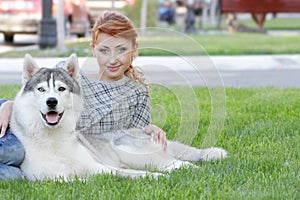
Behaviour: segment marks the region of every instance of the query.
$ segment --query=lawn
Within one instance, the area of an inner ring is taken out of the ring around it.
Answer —
[[[150,36],[139,37],[139,55],[144,56],[156,56],[205,55],[230,55],[277,54],[300,54],[300,36],[295,34],[278,35],[256,34],[243,33],[229,34],[206,34],[188,35],[169,29],[149,28]],[[35,57],[67,57],[72,53],[77,53],[78,56],[83,57],[90,56],[92,55],[89,47],[90,38],[83,38],[79,39],[66,41],[66,45],[67,49],[64,51],[60,51],[56,49],[48,49],[42,50],[36,49],[32,50],[12,51],[0,53],[0,58],[15,57],[24,57],[24,53],[29,53]]]
[[[264,26],[263,28],[267,30],[299,30],[300,26],[300,19],[296,17],[292,18],[276,17],[274,18],[268,19],[265,21]],[[241,20],[241,23],[251,27],[257,27],[257,26],[254,21],[255,20],[249,19],[245,19],[247,20]]]
[[[140,43],[141,51],[140,49],[139,54],[144,56],[151,55],[207,55],[248,55],[271,54],[289,54],[300,53],[300,35],[271,35],[238,33],[240,34],[228,34],[206,35],[193,35],[189,36],[180,34],[178,33],[170,32],[170,36],[166,37],[162,36],[158,36],[149,38],[141,38]]]
[[[197,128],[197,133],[191,137],[191,133],[185,133],[189,143],[200,148],[204,146],[203,141],[215,120],[224,117],[224,121],[218,121],[222,123],[216,130],[217,139],[214,145],[225,148],[229,153],[229,157],[219,162],[203,163],[196,163],[201,169],[181,169],[170,173],[168,177],[159,177],[157,181],[150,177],[143,179],[125,179],[117,176],[105,175],[98,175],[85,181],[76,180],[72,182],[44,181],[31,182],[23,181],[6,181],[0,182],[0,199],[238,199],[300,199],[299,153],[300,145],[299,123],[300,103],[300,89],[294,88],[285,89],[275,88],[226,88],[218,91],[225,91],[226,97],[219,98],[220,102],[214,104],[211,97],[212,89],[201,87],[192,88],[195,97],[190,99],[190,94],[186,94],[187,88],[170,87],[166,88],[153,86],[151,98],[153,107],[152,111],[154,123],[163,127],[170,139],[174,138],[177,129],[185,122]],[[0,86],[0,97],[12,98],[19,86]],[[193,105],[196,101],[198,112],[186,113],[184,108],[190,109],[189,103]],[[226,112],[221,111],[217,117],[212,115],[216,106],[224,106]],[[190,122],[182,121],[187,115],[190,116]],[[186,102],[186,106],[182,106],[181,102]]]
[[[196,163],[201,169],[180,169],[156,180],[149,177],[142,179],[128,179],[110,175],[97,175],[85,181],[76,180],[72,182],[48,181],[29,182],[25,181],[0,181],[0,199],[168,199],[300,199],[299,151],[300,147],[299,121],[300,105],[300,88],[224,88],[216,89],[200,87],[189,88],[179,87],[165,87],[153,86],[151,95],[153,123],[163,128],[167,133],[168,139],[175,139],[199,148],[215,145],[226,149],[229,153],[229,158],[218,162],[204,163]],[[187,35],[168,29],[152,30],[150,37],[139,37],[140,48],[139,52],[142,56],[165,55],[230,55],[253,54],[287,54],[300,53],[300,35],[233,34],[195,35]],[[35,57],[68,56],[73,52],[83,57],[91,55],[89,48],[89,38],[66,42],[67,50],[63,52],[53,49],[10,52],[0,54],[0,58],[15,57],[23,57],[25,53],[30,53]],[[13,98],[20,86],[8,86],[0,85],[0,98]],[[292,29],[298,29],[299,24],[287,24],[283,22],[274,21],[266,23],[266,27],[272,29],[281,29],[285,24]]]

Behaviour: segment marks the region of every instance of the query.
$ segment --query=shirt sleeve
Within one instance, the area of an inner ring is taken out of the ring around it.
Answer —
[[[137,97],[137,104],[136,104],[132,123],[133,127],[141,128],[146,126],[150,124],[151,120],[150,103],[150,98],[148,90],[147,93],[143,92],[140,92]]]

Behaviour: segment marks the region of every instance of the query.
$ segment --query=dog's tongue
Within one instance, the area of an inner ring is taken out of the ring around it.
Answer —
[[[46,115],[46,119],[48,123],[57,123],[59,119],[59,115],[56,113],[49,113]]]

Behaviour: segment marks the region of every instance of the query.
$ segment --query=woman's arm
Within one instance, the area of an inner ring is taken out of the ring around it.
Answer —
[[[5,102],[1,104],[0,109],[0,130],[1,130],[0,134],[0,138],[4,136],[6,131],[8,127],[11,114],[12,111],[13,101],[9,100],[10,101],[5,101]]]
[[[165,151],[167,146],[167,141],[166,134],[163,130],[155,125],[151,124],[151,120],[150,103],[150,99],[148,95],[142,93],[138,98],[138,103],[135,108],[135,111],[133,123],[134,127],[143,127],[144,131],[148,134],[153,136],[153,140],[156,142],[161,143]]]

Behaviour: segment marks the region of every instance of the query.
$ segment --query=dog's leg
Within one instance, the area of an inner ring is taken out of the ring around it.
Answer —
[[[175,158],[167,152],[163,150],[162,146],[159,144],[149,140],[148,142],[143,142],[142,145],[137,142],[130,141],[132,142],[129,146],[128,144],[122,145],[114,145],[113,150],[119,157],[123,168],[127,168],[142,169],[140,170],[150,169],[162,171],[167,171],[169,172],[176,169],[183,167],[198,167],[191,163],[186,161],[179,160]],[[127,138],[124,140],[128,141],[131,139]],[[122,144],[121,139],[118,142]]]
[[[215,148],[199,149],[177,142],[168,141],[168,145],[167,150],[168,154],[172,155],[174,158],[185,161],[194,161],[192,162],[201,161],[205,161],[218,160],[227,157],[227,153],[224,149],[220,148]]]
[[[98,146],[100,144],[101,144],[107,147],[106,152],[98,151],[102,148],[96,148],[90,144],[88,140],[80,134],[76,135],[83,146],[82,147],[86,149],[95,160],[97,162],[97,166],[96,168],[98,169],[97,173],[106,173],[115,175],[119,175],[125,177],[132,177],[130,178],[138,177],[142,177],[151,176],[154,178],[158,178],[156,177],[161,176],[164,174],[159,173],[149,172],[140,170],[126,169],[120,168],[121,162],[120,164],[119,156],[111,148],[109,143],[105,142],[99,143],[102,140],[98,140]],[[107,155],[108,151],[110,156],[111,155],[118,158],[111,158],[112,161],[109,161],[109,159],[104,159],[103,161],[102,155],[109,156]],[[114,167],[114,166],[118,166],[119,167]]]
[[[132,153],[128,153],[119,149],[120,150],[115,150],[122,159],[121,159],[123,166],[123,167],[128,168],[141,169],[139,170],[151,169],[161,171],[172,171],[172,170],[180,168],[184,166],[195,166],[187,161],[183,161],[176,159],[170,155],[163,151],[153,152],[149,152],[144,154]]]

